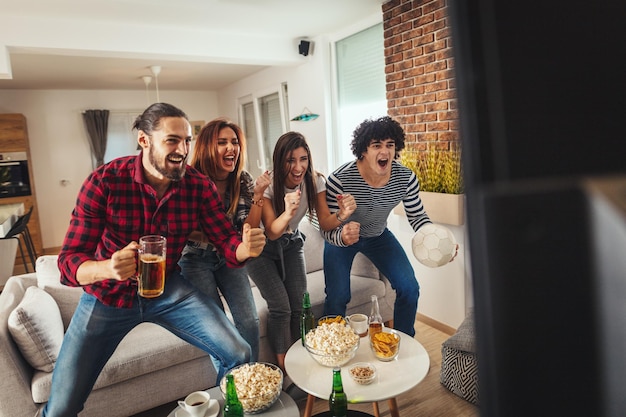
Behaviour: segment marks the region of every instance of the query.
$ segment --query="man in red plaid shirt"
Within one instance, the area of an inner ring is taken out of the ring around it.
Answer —
[[[76,416],[82,409],[100,372],[124,336],[141,322],[153,322],[161,325],[188,342],[209,353],[218,369],[218,380],[232,367],[250,361],[250,347],[216,303],[209,297],[204,296],[182,277],[177,264],[188,235],[194,230],[202,230],[226,259],[229,266],[238,267],[249,258],[258,256],[266,245],[262,229],[245,227],[241,235],[234,229],[223,210],[215,185],[203,175],[186,164],[192,130],[187,117],[180,109],[165,103],[156,103],[149,107],[135,121],[141,153],[137,156],[119,158],[96,169],[85,181],[80,191],[58,261],[62,283],[69,286],[81,286],[84,291],[65,336],[53,374],[51,394],[42,415],[47,417]],[[149,299],[138,297],[135,279],[137,242],[142,235],[161,235],[167,237],[167,262],[165,291],[160,297]]]

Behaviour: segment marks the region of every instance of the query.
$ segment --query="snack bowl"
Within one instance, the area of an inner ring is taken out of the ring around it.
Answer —
[[[220,382],[220,389],[224,399],[226,396],[226,375],[233,374],[238,397],[246,414],[258,414],[270,408],[280,396],[282,390],[283,380],[283,373],[279,367],[271,363],[259,362],[253,362],[240,365],[228,371],[223,377]]]
[[[358,349],[359,345],[359,341],[357,339],[357,343],[350,347],[348,350],[340,352],[327,353],[320,350],[317,350],[311,347],[305,342],[305,347],[313,359],[321,365],[328,367],[339,367],[344,365],[354,358]]]
[[[392,329],[388,328],[384,328],[381,332],[370,335],[370,346],[372,351],[377,359],[385,362],[394,360],[398,355],[400,348],[400,341],[401,339],[399,333]]]
[[[363,385],[367,385],[371,383],[375,380],[377,373],[376,369],[374,365],[368,362],[359,362],[350,366],[349,371],[350,377],[357,383]]]
[[[340,315],[327,315],[320,317],[318,320],[318,325],[320,325],[324,323],[328,323],[329,324],[335,322],[342,324],[346,324],[346,321],[344,317]]]
[[[337,322],[323,323],[306,333],[304,346],[314,360],[323,366],[332,367],[342,366],[354,358],[359,347],[360,341],[360,337],[354,333],[350,326]]]

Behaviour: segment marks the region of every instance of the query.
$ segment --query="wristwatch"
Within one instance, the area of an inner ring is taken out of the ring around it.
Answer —
[[[264,198],[262,198],[257,200],[253,199],[252,201],[252,204],[262,208],[264,204]]]

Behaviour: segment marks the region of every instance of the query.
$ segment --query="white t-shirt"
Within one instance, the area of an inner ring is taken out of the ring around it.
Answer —
[[[288,230],[294,231],[297,230],[299,223],[306,214],[308,210],[308,203],[306,185],[303,181],[300,186],[292,189],[285,187],[285,194],[293,192],[300,188],[301,190],[300,204],[297,211],[290,221],[289,224]],[[316,175],[315,179],[317,191],[318,194],[326,191],[326,181],[322,175]],[[264,193],[264,198],[267,198],[273,201],[274,193],[273,186],[271,183]],[[276,213],[276,216],[278,216],[283,213]]]

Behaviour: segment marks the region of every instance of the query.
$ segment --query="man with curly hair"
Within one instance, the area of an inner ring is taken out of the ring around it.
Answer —
[[[422,204],[419,194],[420,185],[417,178],[413,172],[398,162],[399,153],[405,146],[405,133],[398,122],[386,116],[375,120],[365,120],[354,130],[351,149],[357,159],[341,166],[330,175],[327,182],[327,201],[330,211],[338,213],[339,201],[344,194],[353,195],[358,208],[347,218],[339,218],[341,226],[323,234],[326,240],[324,252],[324,265],[326,292],[324,311],[326,315],[345,314],[347,305],[351,299],[350,272],[354,257],[360,252],[372,261],[379,271],[387,277],[397,294],[394,309],[394,327],[411,336],[415,335],[414,325],[419,295],[419,286],[411,264],[400,243],[387,227],[387,219],[392,209],[402,201],[410,224],[414,231],[431,222]]]

